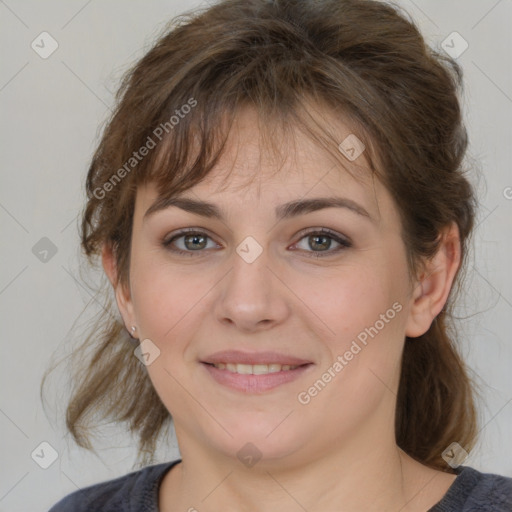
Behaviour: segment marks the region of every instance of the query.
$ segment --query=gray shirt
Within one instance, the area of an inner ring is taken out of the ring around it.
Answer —
[[[52,507],[49,512],[158,512],[158,496],[160,484],[166,473],[181,460],[153,465],[118,478],[90,486],[67,495]],[[454,470],[458,475],[442,499],[426,512],[512,512],[512,478],[488,473],[482,473],[468,466],[460,466]],[[200,504],[191,504],[192,510],[194,506],[200,510]]]

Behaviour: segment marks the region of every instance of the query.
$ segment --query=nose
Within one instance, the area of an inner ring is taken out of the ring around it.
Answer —
[[[289,314],[289,305],[287,301],[286,288],[276,276],[277,272],[270,266],[265,250],[252,264],[244,260],[238,253],[234,253],[232,269],[220,284],[218,297],[215,303],[215,315],[218,321],[226,325],[247,333],[261,331],[269,329],[284,322]]]

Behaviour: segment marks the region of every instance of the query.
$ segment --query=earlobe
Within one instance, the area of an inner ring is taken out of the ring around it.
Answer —
[[[409,338],[417,337],[427,332],[436,316],[441,312],[447,300],[455,277],[460,264],[461,253],[459,232],[457,227],[454,223],[442,233],[438,251],[435,256],[426,262],[425,269],[418,281],[411,299],[410,310],[405,333]]]

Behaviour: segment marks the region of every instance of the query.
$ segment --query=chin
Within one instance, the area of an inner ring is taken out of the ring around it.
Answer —
[[[304,448],[310,437],[305,433],[301,436],[296,430],[297,425],[287,424],[288,420],[283,421],[282,415],[277,420],[273,416],[268,418],[251,418],[249,413],[243,422],[241,418],[235,423],[222,423],[233,437],[227,436],[225,432],[212,443],[217,445],[218,449],[230,457],[236,456],[243,464],[246,457],[258,460],[258,464],[268,463],[271,465],[293,455]]]

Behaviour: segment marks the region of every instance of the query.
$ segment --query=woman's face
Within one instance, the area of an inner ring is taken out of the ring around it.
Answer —
[[[355,180],[304,136],[297,134],[296,157],[289,158],[278,172],[272,161],[259,152],[257,122],[254,112],[246,111],[239,115],[228,152],[207,179],[179,196],[195,203],[194,210],[172,204],[148,213],[158,196],[152,184],[138,190],[134,215],[129,290],[117,298],[127,325],[137,325],[137,333],[148,356],[147,370],[158,395],[173,416],[182,454],[199,449],[245,460],[250,456],[270,461],[286,456],[295,461],[328,454],[349,440],[360,440],[355,446],[393,437],[394,413],[401,355],[413,301],[398,211],[386,189],[363,168],[356,171],[363,179]],[[347,167],[366,166],[364,153],[353,162],[346,161]],[[340,142],[351,132],[340,123]],[[222,190],[221,179],[233,167],[231,177]],[[339,203],[325,208],[324,198]],[[195,234],[179,233],[184,229],[192,230]]]

